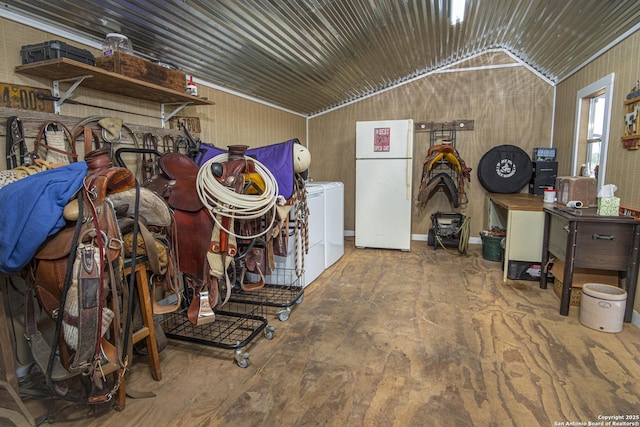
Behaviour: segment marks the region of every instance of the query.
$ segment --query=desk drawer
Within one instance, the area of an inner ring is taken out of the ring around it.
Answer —
[[[600,223],[578,222],[577,227],[577,232],[575,266],[580,267],[613,270],[627,270],[632,249],[634,225],[632,224]]]
[[[559,257],[561,259],[566,259],[566,248],[568,236],[568,221],[555,215],[550,215],[550,222],[548,251],[555,256]]]

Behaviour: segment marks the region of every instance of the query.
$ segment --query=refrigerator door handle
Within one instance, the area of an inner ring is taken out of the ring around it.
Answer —
[[[412,173],[412,158],[410,157],[408,158],[407,158],[406,179],[405,188],[406,186],[406,200],[410,200],[411,199],[411,195]]]
[[[413,143],[413,121],[409,119],[408,123],[407,138],[407,144],[406,142],[407,150],[407,156],[406,189],[406,200],[411,200],[412,172]]]
[[[407,153],[406,157],[408,158],[412,158],[413,156],[413,121],[411,120],[408,122],[407,139],[406,145],[407,149]]]

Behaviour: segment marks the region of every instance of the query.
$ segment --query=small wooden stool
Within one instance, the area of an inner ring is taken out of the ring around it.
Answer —
[[[132,345],[145,339],[148,353],[149,366],[152,378],[157,381],[162,379],[161,371],[153,318],[152,303],[148,285],[148,279],[145,260],[141,260],[135,264],[135,278],[143,324],[142,328],[132,333]],[[126,397],[125,386],[125,375],[120,379],[120,385],[117,394],[118,403],[119,410],[124,409]],[[125,263],[124,274],[128,275],[132,274],[131,269],[131,262],[130,260]],[[132,360],[129,360],[128,364],[132,364]]]

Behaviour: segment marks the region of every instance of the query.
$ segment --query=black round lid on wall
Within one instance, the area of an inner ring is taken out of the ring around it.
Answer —
[[[486,190],[493,193],[516,193],[529,183],[532,175],[532,167],[531,160],[527,153],[519,147],[512,145],[502,145],[492,148],[483,155],[478,164],[477,173],[479,181]]]

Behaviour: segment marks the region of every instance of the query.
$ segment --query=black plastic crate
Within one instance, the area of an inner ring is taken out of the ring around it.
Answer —
[[[542,273],[541,265],[539,262],[517,261],[512,261],[510,260],[508,265],[507,278],[513,280],[539,281]],[[547,279],[549,283],[553,282],[554,278],[550,270],[547,273]]]
[[[60,41],[47,41],[42,43],[33,45],[26,45],[21,47],[22,64],[27,64],[47,60],[61,58],[67,58],[90,65],[95,66],[95,57],[90,51],[72,46]]]
[[[536,162],[532,162],[532,177],[539,178],[553,177],[555,179],[556,175],[557,177],[558,162],[552,161],[538,161]]]
[[[545,189],[551,188],[555,188],[555,182],[556,176],[540,178],[532,178],[529,184],[529,193],[536,195],[543,195]]]

